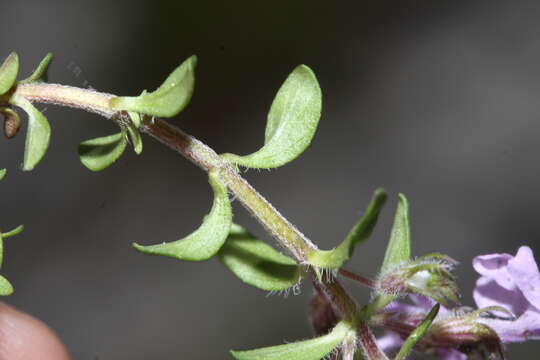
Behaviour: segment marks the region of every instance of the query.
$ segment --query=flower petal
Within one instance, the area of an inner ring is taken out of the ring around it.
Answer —
[[[514,290],[508,290],[501,286],[493,279],[486,277],[480,277],[477,281],[473,294],[474,299],[478,308],[483,308],[491,306],[502,306],[511,311],[514,315],[519,316],[525,312],[529,307],[529,303],[518,288],[514,288]],[[504,316],[504,313],[499,315]]]
[[[382,351],[386,353],[388,353],[400,348],[402,346],[403,342],[402,338],[397,334],[393,332],[386,332],[383,336],[377,339],[377,344]]]
[[[513,257],[508,254],[489,254],[475,257],[473,260],[473,266],[476,271],[483,276],[493,279],[501,286],[508,290],[513,290],[515,286],[513,279],[507,270],[508,263]]]
[[[479,318],[478,321],[492,328],[499,336],[503,343],[523,342],[529,340],[540,340],[540,313],[535,309],[531,307],[516,320],[509,320],[486,318]]]
[[[508,262],[508,273],[512,276],[513,280],[530,304],[540,310],[540,273],[531,249],[526,246],[519,247],[519,249],[515,257]]]

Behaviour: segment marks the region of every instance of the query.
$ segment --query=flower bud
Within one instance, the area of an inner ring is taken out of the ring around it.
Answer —
[[[310,303],[309,312],[309,318],[316,335],[322,335],[326,334],[335,327],[337,323],[341,320],[335,311],[330,301],[329,301],[324,293],[320,291],[316,291]]]
[[[439,254],[429,254],[407,263],[402,264],[387,271],[381,274],[378,279],[375,286],[376,291],[382,293],[395,296],[416,293],[430,298],[446,306],[450,303],[458,303],[459,291],[455,282],[455,278],[450,272],[456,264],[456,261],[447,256]]]
[[[463,314],[463,308],[459,309],[452,314],[449,314],[447,318],[438,321],[434,323],[429,330],[428,335],[423,339],[426,343],[430,343],[434,347],[440,348],[442,347],[455,348],[471,357],[483,359],[505,359],[503,346],[500,338],[496,332],[488,326],[477,321],[482,314],[492,311],[503,311],[509,313],[503,308],[493,307],[479,310]]]
[[[4,117],[4,133],[6,138],[9,139],[13,138],[17,134],[20,129],[21,125],[21,120],[18,114],[13,110],[9,108],[0,108],[0,112]]]

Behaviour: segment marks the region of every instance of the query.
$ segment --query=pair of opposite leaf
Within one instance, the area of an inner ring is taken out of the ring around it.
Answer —
[[[26,99],[22,97],[10,94],[11,90],[18,84],[16,80],[19,72],[19,59],[17,54],[12,52],[4,62],[0,68],[0,98],[5,97],[8,103],[22,108],[28,114],[28,129],[26,138],[23,165],[22,169],[26,171],[32,170],[43,157],[49,145],[51,131],[50,126],[45,116],[38,110]],[[5,120],[4,125],[4,130],[6,137],[10,138],[16,135],[20,127],[21,122],[18,114],[10,107],[1,107],[0,111],[3,115]],[[47,76],[47,69],[52,59],[52,54],[49,53],[34,71],[31,76],[19,82],[19,84],[27,84],[41,82],[45,80]]]
[[[23,231],[24,227],[21,225],[8,232],[4,233],[0,232],[0,267],[2,266],[3,258],[3,240],[10,237],[17,235]],[[7,296],[12,294],[14,290],[12,285],[6,278],[0,275],[0,296]],[[6,169],[0,169],[0,182],[5,177],[7,172]]]
[[[138,97],[116,97],[110,100],[109,105],[112,109],[127,112],[130,119],[130,124],[119,124],[121,129],[119,133],[86,141],[80,144],[79,149],[80,160],[86,167],[93,171],[101,171],[114,163],[123,153],[128,143],[130,141],[136,154],[140,154],[142,150],[142,141],[139,130],[141,123],[141,116],[146,115],[160,117],[173,117],[180,113],[188,104],[194,90],[194,71],[197,61],[197,57],[193,56],[185,61],[172,72],[158,89],[151,93],[144,91]]]
[[[218,172],[210,175],[210,182],[214,191],[214,204],[210,213],[205,219],[200,228],[186,238],[169,243],[148,246],[134,245],[139,250],[149,254],[170,256],[178,259],[195,261],[204,260],[212,256],[218,251],[221,261],[243,281],[249,284],[268,291],[278,291],[287,289],[299,282],[304,274],[304,270],[292,259],[282,254],[254,237],[238,226],[233,226],[230,232],[232,217],[230,207],[225,185],[220,184]],[[223,159],[234,164],[252,168],[270,168],[280,166],[293,160],[305,150],[314,136],[321,112],[322,102],[320,87],[314,74],[307,66],[300,65],[290,74],[277,93],[268,115],[264,146],[256,152],[245,156],[230,154],[221,155]],[[328,251],[318,250],[311,253],[307,263],[317,269],[338,269],[351,257],[355,246],[366,240],[371,233],[386,199],[385,190],[379,189],[375,193],[366,213],[350,232],[346,239],[336,248]],[[185,83],[192,85],[194,58],[190,58],[174,71],[160,88],[151,94],[144,94],[137,98],[117,98],[112,100],[118,109],[159,115],[159,104],[169,104],[170,100],[155,102],[154,94],[176,92],[175,96],[184,100],[173,111],[181,111],[191,96],[192,87],[180,85],[183,78]],[[172,112],[167,113],[163,110],[162,114],[170,115]]]
[[[206,259],[214,255],[221,249],[220,258],[237,274],[244,274],[241,258],[260,267],[252,276],[245,276],[244,280],[266,290],[281,290],[297,283],[301,277],[302,272],[296,265],[295,261],[281,254],[269,246],[254,238],[238,226],[232,226],[232,214],[226,186],[221,183],[218,170],[209,174],[214,194],[214,204],[211,211],[199,229],[187,237],[174,242],[148,246],[134,245],[137,249],[149,254],[170,256],[183,260],[197,261]],[[299,156],[307,147],[314,136],[321,112],[322,101],[320,88],[314,73],[306,66],[300,65],[290,74],[277,93],[268,115],[264,146],[254,154],[243,156],[228,154],[221,155],[225,162],[253,168],[270,168],[284,165]],[[169,115],[173,112],[160,112],[158,108],[169,101],[156,102],[154,98],[144,98],[152,95],[142,95],[138,98],[119,98],[111,100],[111,104],[122,110],[135,111],[158,116]],[[176,74],[186,73],[183,69],[184,63],[164,83],[165,92],[180,81],[169,80]],[[181,97],[181,106],[177,106],[173,111],[180,111],[192,95],[179,92],[174,96]],[[266,265],[273,267],[274,262],[280,265],[275,268],[264,269]],[[193,69],[194,59],[187,68]],[[182,90],[192,89],[187,86],[181,86]],[[162,91],[160,87],[156,92]],[[257,267],[247,266],[252,269]]]

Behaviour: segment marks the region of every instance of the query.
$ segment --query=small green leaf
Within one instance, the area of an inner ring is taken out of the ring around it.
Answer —
[[[376,189],[369,205],[359,222],[355,224],[344,241],[337,247],[331,250],[321,250],[313,251],[308,257],[308,263],[315,267],[331,269],[337,269],[343,266],[351,257],[357,245],[367,240],[371,234],[377,222],[379,214],[386,200],[387,195],[384,189]]]
[[[5,277],[1,276],[0,277],[0,296],[8,296],[12,294],[13,294],[14,290],[12,285],[11,284]]]
[[[143,148],[143,144],[142,140],[141,135],[138,129],[135,125],[128,125],[126,128],[130,141],[136,154],[139,155],[142,153]]]
[[[197,61],[196,56],[191,56],[172,72],[162,85],[155,91],[151,93],[142,92],[144,93],[137,97],[117,97],[110,100],[110,105],[112,109],[131,111],[162,117],[171,117],[175,116],[182,111],[189,102],[193,93],[194,83],[194,71]]]
[[[252,168],[273,168],[281,166],[295,159],[308,147],[316,131],[321,114],[322,98],[320,87],[314,74],[310,68],[304,65],[300,65],[290,74],[278,92],[272,104],[268,117],[265,135],[265,144],[261,149],[254,153],[244,156],[240,156],[232,154],[222,154],[223,158],[233,163]]]
[[[13,86],[15,84],[19,69],[19,60],[18,55],[13,51],[6,59],[0,68],[0,95],[2,95],[9,91]]]
[[[39,82],[47,81],[49,79],[48,78],[47,74],[49,66],[53,59],[53,55],[52,53],[48,53],[43,59],[38,66],[31,75],[27,78],[19,82],[22,84],[26,83]]]
[[[320,360],[332,352],[335,348],[339,346],[344,339],[348,334],[352,330],[350,324],[346,323],[342,321],[328,334],[317,338],[281,345],[245,351],[231,351],[232,356],[238,360]]]
[[[7,139],[11,139],[17,134],[20,129],[21,125],[21,120],[17,112],[10,108],[6,107],[0,107],[0,112],[4,117],[4,134]]]
[[[292,258],[282,254],[260,240],[256,239],[250,234],[238,225],[234,225],[231,229],[230,233],[225,243],[218,253],[220,261],[230,270],[245,283],[267,291],[278,291],[287,289],[293,286],[299,282],[303,275],[303,271]]]
[[[173,242],[147,246],[142,246],[135,243],[133,245],[136,249],[144,253],[155,255],[169,256],[180,260],[197,261],[207,260],[218,252],[227,238],[232,222],[232,213],[230,201],[228,195],[227,186],[220,180],[218,175],[214,172],[210,170],[209,177],[209,181],[214,193],[214,200],[212,208],[210,212],[205,218],[202,224],[196,231],[184,238]]]
[[[132,122],[137,129],[139,129],[141,124],[141,117],[139,113],[130,111],[128,113]]]
[[[24,225],[19,225],[14,229],[5,233],[2,233],[1,236],[4,239],[15,236],[21,233],[24,229]]]
[[[45,154],[49,145],[51,131],[49,123],[44,115],[33,106],[26,98],[20,97],[15,97],[11,100],[13,104],[18,106],[25,110],[28,116],[28,129],[26,137],[25,151],[24,155],[23,170],[28,171],[32,170],[41,160]]]
[[[410,232],[408,210],[408,202],[406,198],[403,194],[399,194],[399,198],[389,243],[386,250],[381,272],[387,271],[391,268],[409,261],[411,256]]]
[[[126,148],[127,142],[124,131],[108,136],[88,140],[81,143],[78,148],[80,159],[83,165],[93,171],[101,171],[114,163],[122,154]]]
[[[389,243],[386,250],[385,255],[381,269],[381,274],[410,261],[411,255],[410,233],[408,211],[408,202],[406,198],[403,194],[399,194],[398,203],[391,232]],[[379,292],[375,297],[371,303],[367,305],[364,312],[368,317],[376,311],[388,305],[396,296]]]
[[[7,173],[7,169],[3,168],[5,169],[0,169],[0,181],[4,179]]]
[[[420,324],[411,333],[405,341],[395,359],[396,360],[404,360],[407,356],[412,350],[416,344],[425,334],[431,325],[438,313],[440,308],[440,304],[436,304]]]

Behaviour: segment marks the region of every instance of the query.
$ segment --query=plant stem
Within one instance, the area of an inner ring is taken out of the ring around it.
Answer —
[[[345,269],[341,268],[340,270],[339,268],[339,274],[350,279],[355,281],[367,287],[372,288],[375,286],[374,281],[365,277],[362,276],[355,273],[353,273]]]
[[[217,169],[222,177],[226,182],[229,189],[236,197],[265,227],[281,244],[291,252],[300,264],[305,264],[309,254],[318,248],[284,217],[231,166],[209,147],[188,134],[164,121],[145,115],[142,120],[140,130],[179,153],[206,172]],[[45,103],[76,108],[99,114],[109,119],[116,120],[130,121],[129,116],[126,112],[120,112],[111,108],[109,102],[115,95],[84,89],[56,84],[40,83],[18,84],[11,96],[21,96],[32,102]],[[332,280],[325,279],[321,284],[331,300],[340,311],[345,319],[355,319],[359,307],[336,279]],[[1,103],[7,99],[0,99]],[[315,275],[311,268],[311,274]]]

